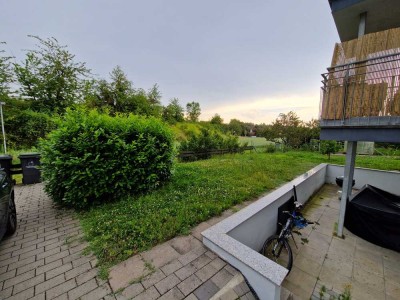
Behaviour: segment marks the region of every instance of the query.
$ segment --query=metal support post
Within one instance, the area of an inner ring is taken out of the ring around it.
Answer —
[[[346,162],[344,172],[344,176],[342,193],[340,207],[340,212],[338,224],[338,230],[337,235],[342,238],[343,234],[343,230],[347,201],[351,194],[354,171],[357,146],[357,141],[348,141],[347,144]]]

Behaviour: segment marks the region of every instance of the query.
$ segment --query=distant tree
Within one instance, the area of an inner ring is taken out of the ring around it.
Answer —
[[[88,107],[102,110],[106,110],[113,115],[117,113],[134,113],[139,115],[154,116],[160,117],[161,113],[161,106],[159,103],[161,95],[156,84],[147,92],[142,89],[134,89],[132,83],[120,66],[116,66],[110,73],[110,81],[105,80],[103,79],[87,83],[85,90],[85,103]]]
[[[189,104],[188,102],[186,106],[187,120],[194,122],[197,122],[201,113],[200,104],[197,102],[190,102]]]
[[[162,96],[161,92],[160,92],[158,84],[154,84],[152,88],[151,87],[147,93],[147,97],[152,111],[152,115],[157,117],[161,116],[162,112],[163,112],[163,108],[161,104],[161,100]]]
[[[25,59],[21,64],[15,63],[14,67],[16,78],[19,84],[21,96],[33,100],[36,105],[34,106],[37,110],[62,113],[69,106],[81,99],[83,87],[84,79],[90,75],[90,70],[86,67],[85,63],[75,62],[75,56],[68,51],[66,46],[61,46],[55,38],[43,39],[37,36],[30,36],[38,42],[37,49],[28,51]]]
[[[237,119],[231,119],[228,126],[229,130],[233,135],[242,136],[245,130],[244,127],[244,123]]]
[[[245,122],[247,123],[242,123],[243,129],[244,130],[243,133],[244,136],[253,136],[255,134],[254,131],[255,126],[254,123],[253,123]]]
[[[279,139],[278,134],[274,131],[273,126],[274,125],[267,125],[261,130],[263,131],[259,132],[259,136],[265,137],[264,138],[268,141],[281,142]]]
[[[255,135],[258,136],[263,136],[264,129],[265,131],[267,127],[268,128],[269,125],[264,124],[266,123],[262,123],[260,124],[256,124],[254,127]]]
[[[290,111],[290,112],[286,114],[282,113],[279,116],[272,124],[268,129],[264,130],[264,136],[267,140],[271,140],[280,142],[289,147],[298,148],[303,142],[303,122],[299,118],[295,112]]]
[[[308,141],[312,139],[319,139],[320,133],[320,127],[319,120],[315,119],[311,119],[310,121],[305,123],[305,126],[308,130],[308,135],[307,137]]]
[[[163,109],[163,114],[162,116],[163,120],[171,124],[175,124],[176,122],[180,122],[184,121],[184,110],[182,106],[180,105],[179,100],[178,98],[174,98],[172,99],[171,99],[169,104]]]
[[[4,55],[5,51],[4,50],[0,50],[0,100],[2,100],[8,97],[10,92],[10,85],[14,80],[13,72],[12,67],[11,61],[12,57]],[[0,44],[5,44],[4,42],[0,42]]]
[[[216,113],[211,119],[210,122],[212,124],[220,125],[223,124],[223,120],[221,116],[220,115]]]
[[[111,90],[113,101],[113,105],[117,107],[117,111],[123,111],[125,103],[129,97],[133,94],[132,82],[127,78],[127,76],[118,64],[111,72],[110,75],[111,80],[109,85],[109,89]]]
[[[328,159],[330,160],[330,157],[332,153],[336,153],[337,152],[339,147],[338,146],[336,141],[330,140],[322,141],[321,142],[321,150],[320,150],[322,154],[324,154],[328,155]]]

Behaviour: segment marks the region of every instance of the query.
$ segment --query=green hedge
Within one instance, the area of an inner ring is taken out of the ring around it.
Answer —
[[[77,208],[85,208],[91,205],[100,203],[123,197],[129,194],[145,192],[156,188],[170,178],[173,161],[173,135],[169,128],[160,121],[153,118],[145,118],[131,115],[113,117],[93,111],[69,111],[59,123],[58,128],[49,134],[47,140],[43,140],[40,144],[42,172],[45,183],[45,190],[52,198],[56,202]]]
[[[52,117],[48,114],[31,110],[30,106],[31,106],[30,102],[16,99],[8,99],[4,108],[4,123],[8,148],[11,149],[28,149],[37,146],[37,142],[39,138],[43,138],[49,132],[55,128],[55,124]]]
[[[240,146],[239,140],[237,136],[229,135],[224,135],[218,132],[203,128],[200,128],[200,133],[198,134],[191,133],[187,140],[182,141],[180,147],[180,151],[192,151],[198,153],[202,153],[213,150],[220,149],[229,150],[233,152],[239,150]],[[211,155],[206,155],[202,158],[209,158]]]

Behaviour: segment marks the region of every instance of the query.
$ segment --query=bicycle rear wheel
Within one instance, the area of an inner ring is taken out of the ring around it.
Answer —
[[[292,251],[289,244],[286,240],[279,240],[278,236],[275,235],[267,239],[264,243],[262,250],[262,254],[271,260],[277,263],[290,271],[292,267]]]

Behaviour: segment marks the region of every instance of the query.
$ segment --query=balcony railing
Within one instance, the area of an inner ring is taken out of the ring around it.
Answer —
[[[400,48],[394,54],[395,48],[377,53],[370,54],[367,59],[355,62],[355,61],[329,68],[327,73],[322,74],[323,78],[321,92],[320,116],[321,126],[348,126],[355,127],[359,126],[364,127],[369,126],[373,127],[390,126],[400,127]]]

